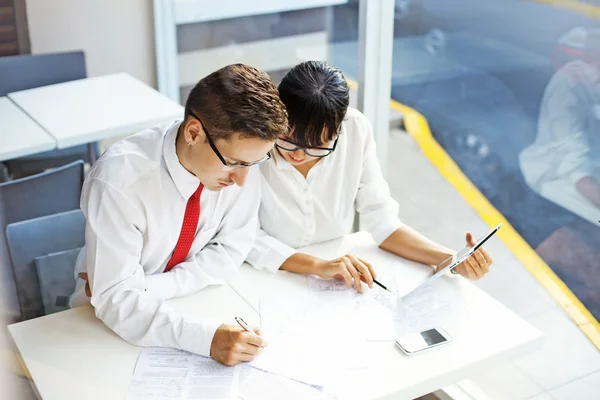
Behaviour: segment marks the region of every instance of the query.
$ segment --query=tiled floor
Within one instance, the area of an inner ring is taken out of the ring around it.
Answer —
[[[541,400],[600,400],[600,354],[562,310],[503,244],[496,239],[486,246],[495,260],[495,265],[486,278],[476,283],[483,290],[540,329],[546,334],[546,341],[541,349],[474,377],[470,379],[493,400],[518,400],[522,399]],[[387,177],[394,197],[400,204],[400,215],[402,220],[431,238],[454,248],[462,247],[466,230],[473,230],[476,236],[489,229],[453,188],[428,161],[410,137],[399,130],[391,134],[389,146],[391,154]]]
[[[554,398],[547,393],[543,393],[543,394],[538,395],[534,397],[527,399],[530,400],[555,400]]]
[[[550,393],[553,398],[557,400],[569,400],[586,398],[584,399],[597,399],[600,397],[599,393],[600,389],[600,370],[591,374],[575,380],[563,386],[553,390]]]

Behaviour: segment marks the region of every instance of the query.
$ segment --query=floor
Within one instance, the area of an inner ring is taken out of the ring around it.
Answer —
[[[600,400],[600,353],[588,340],[541,286],[526,270],[500,240],[493,240],[487,247],[496,262],[492,272],[475,284],[546,334],[546,340],[541,350],[519,358],[469,379],[493,400],[517,400],[522,399],[545,400]],[[387,175],[393,197],[399,202],[401,219],[427,236],[448,246],[459,248],[464,245],[464,236],[467,230],[472,230],[476,236],[488,230],[487,226],[428,161],[409,135],[399,130],[391,132],[389,147],[390,153]]]

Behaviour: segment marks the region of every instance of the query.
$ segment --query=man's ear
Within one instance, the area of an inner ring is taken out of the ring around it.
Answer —
[[[191,145],[196,143],[201,140],[203,135],[203,131],[200,123],[196,120],[192,119],[188,124],[187,128],[185,130],[185,138],[187,143]]]

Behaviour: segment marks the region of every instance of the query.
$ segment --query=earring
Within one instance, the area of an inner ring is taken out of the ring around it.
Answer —
[[[193,146],[193,142],[187,142],[188,146]]]

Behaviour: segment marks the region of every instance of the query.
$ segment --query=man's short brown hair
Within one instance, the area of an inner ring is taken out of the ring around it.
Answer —
[[[190,118],[190,110],[201,118],[204,125],[212,138],[229,139],[234,133],[238,133],[243,137],[250,137],[273,141],[287,132],[288,125],[286,108],[279,98],[278,90],[267,74],[245,64],[232,64],[215,71],[198,82],[189,94],[185,107],[186,118]]]

